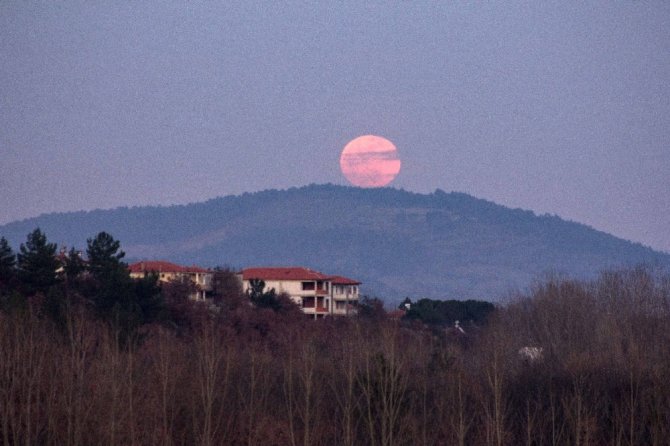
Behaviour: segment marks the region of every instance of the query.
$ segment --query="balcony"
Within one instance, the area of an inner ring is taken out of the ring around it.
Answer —
[[[325,304],[325,299],[322,297],[311,295],[313,296],[306,296],[302,297],[302,311],[307,314],[328,314],[329,312],[328,308]]]
[[[358,311],[356,307],[352,305],[347,305],[346,307],[340,308],[334,308],[332,314],[336,316],[351,316],[355,315],[359,312]]]
[[[358,295],[354,294],[343,294],[337,295],[339,294],[334,294],[332,299],[339,301],[357,301],[358,299]]]
[[[315,307],[311,306],[313,307],[303,307],[302,310],[305,314],[329,314],[329,311],[327,307],[319,306]]]

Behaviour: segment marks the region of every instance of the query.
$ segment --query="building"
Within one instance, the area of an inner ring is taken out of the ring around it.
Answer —
[[[182,282],[189,281],[195,285],[195,292],[190,297],[194,300],[204,301],[212,289],[212,281],[213,273],[209,270],[195,266],[183,266],[164,261],[142,261],[129,265],[130,275],[133,278],[140,278],[145,277],[150,274],[157,274],[159,282],[165,282],[178,281]]]
[[[359,286],[361,283],[355,280],[340,276],[331,276],[330,281],[331,279],[332,314],[337,315],[348,315],[353,312],[355,312],[355,306],[358,302],[359,298]]]
[[[304,313],[318,318],[328,315],[346,315],[355,313],[355,306],[359,298],[359,288],[360,282],[340,276],[331,276],[303,267],[255,267],[242,270],[241,275],[243,291],[247,292],[250,288],[250,281],[257,279],[264,280],[266,290],[273,289],[278,293],[285,293],[301,308]]]

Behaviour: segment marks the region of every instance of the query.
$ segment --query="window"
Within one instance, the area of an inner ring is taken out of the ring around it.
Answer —
[[[315,283],[313,282],[302,282],[302,290],[305,291],[311,290],[315,290]]]
[[[339,310],[344,310],[345,308],[346,303],[342,301],[336,301],[336,309]]]

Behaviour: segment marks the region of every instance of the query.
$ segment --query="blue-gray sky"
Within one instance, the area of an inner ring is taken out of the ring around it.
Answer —
[[[176,2],[36,2],[4,1],[0,3],[0,224],[46,212],[152,204],[169,204],[202,201],[216,196],[317,183],[347,184],[338,165],[340,151],[348,141],[362,134],[382,135],[395,143],[404,165],[392,186],[414,191],[457,190],[509,206],[558,215],[669,252],[670,245],[670,2],[502,2],[467,4],[457,2]]]

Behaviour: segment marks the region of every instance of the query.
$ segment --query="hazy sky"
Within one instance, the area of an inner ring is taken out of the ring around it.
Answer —
[[[348,141],[362,134],[378,134],[395,142],[403,167],[393,186],[419,192],[458,190],[505,205],[550,213],[670,252],[670,2],[501,2],[466,4],[451,2],[250,2],[159,2],[42,2],[4,1],[0,3],[0,224],[46,212],[138,205],[194,202],[229,194],[318,183],[347,184],[339,169],[339,153]]]

